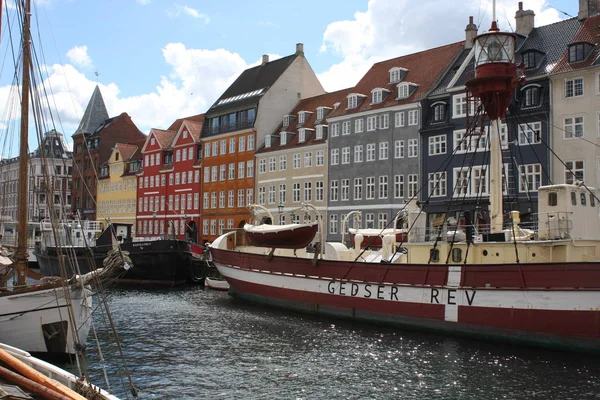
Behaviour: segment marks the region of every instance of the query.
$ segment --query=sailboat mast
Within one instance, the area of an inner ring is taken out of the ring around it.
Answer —
[[[28,183],[29,179],[28,168],[28,139],[29,119],[30,71],[30,12],[31,0],[25,0],[24,4],[22,42],[23,60],[21,103],[20,151],[19,159],[18,216],[17,220],[18,224],[17,249],[15,257],[17,276],[17,285],[22,286],[26,285],[26,276],[28,257],[27,235],[28,229]]]
[[[494,119],[490,121],[489,134],[490,168],[489,172],[490,178],[490,233],[497,233],[502,232],[503,228],[503,201],[502,194],[503,190],[502,177],[502,156],[499,131],[501,119]]]

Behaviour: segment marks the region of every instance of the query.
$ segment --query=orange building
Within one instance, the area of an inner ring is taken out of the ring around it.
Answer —
[[[203,152],[202,163],[202,191],[201,235],[203,240],[212,241],[226,229],[239,228],[247,221],[249,216],[247,206],[254,203],[254,180],[255,170],[254,151],[279,124],[283,115],[295,106],[300,99],[325,93],[314,72],[304,57],[303,44],[297,44],[295,54],[270,62],[267,55],[263,56],[261,65],[245,70],[206,113],[201,138]]]

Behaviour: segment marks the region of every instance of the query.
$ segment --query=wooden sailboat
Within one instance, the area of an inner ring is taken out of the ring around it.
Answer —
[[[27,282],[28,268],[27,228],[28,216],[28,142],[30,92],[32,93],[30,82],[31,56],[30,49],[30,0],[24,1],[22,48],[23,53],[20,136],[18,197],[18,230],[16,251],[12,257],[7,257],[2,260],[0,290],[0,342],[13,346],[28,352],[46,357],[68,357],[82,352],[91,326],[92,292],[89,286],[90,282],[112,272],[107,269],[100,269],[84,275],[75,275],[69,279],[63,278],[48,279],[32,284]],[[12,271],[16,272],[13,285],[8,285]]]

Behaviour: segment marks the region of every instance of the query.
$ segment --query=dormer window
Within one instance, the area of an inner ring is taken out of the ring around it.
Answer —
[[[522,107],[534,107],[540,105],[540,86],[536,85],[530,85],[521,89],[522,93]]]
[[[432,122],[437,123],[445,121],[446,117],[446,104],[443,102],[438,102],[436,103],[435,103],[431,106],[433,110],[433,118]]]
[[[323,107],[318,107],[317,110],[317,120],[320,121],[324,118],[325,110],[325,108]]]
[[[380,89],[374,89],[372,92],[372,104],[378,104],[382,102],[383,96],[383,91]]]
[[[283,146],[287,144],[287,136],[286,132],[281,132],[280,135],[280,145]]]
[[[522,55],[522,61],[524,65],[524,68],[527,69],[535,68],[537,64],[536,57],[536,52],[534,51],[530,51],[525,53]]]
[[[569,62],[571,63],[583,61],[586,57],[586,43],[574,43],[576,44],[571,44],[569,47]]]
[[[283,118],[283,122],[282,123],[283,127],[288,127],[290,124],[290,117],[289,115],[285,115]]]
[[[340,102],[336,102],[335,104],[334,102],[334,111],[336,109],[340,106]]]
[[[392,83],[396,83],[401,81],[404,76],[408,71],[406,69],[398,67],[394,67],[389,70],[389,82]]]
[[[300,129],[299,131],[298,142],[300,143],[305,142],[306,138],[306,130],[304,129]]]
[[[323,138],[323,127],[324,129],[323,125],[317,125],[316,128],[316,140],[322,140]]]
[[[305,122],[306,116],[306,112],[302,111],[301,110],[298,114],[298,123],[300,124],[304,124]]]
[[[355,94],[353,94],[348,96],[348,109],[352,109],[357,107],[358,100],[358,96]]]
[[[419,85],[409,82],[404,82],[397,85],[398,89],[398,99],[405,99],[409,97]]]
[[[271,135],[266,135],[265,140],[265,146],[266,148],[270,148],[271,146]]]

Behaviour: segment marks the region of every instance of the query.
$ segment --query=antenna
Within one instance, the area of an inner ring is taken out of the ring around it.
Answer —
[[[496,1],[494,0],[492,0],[492,21],[496,21]]]

